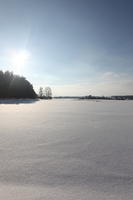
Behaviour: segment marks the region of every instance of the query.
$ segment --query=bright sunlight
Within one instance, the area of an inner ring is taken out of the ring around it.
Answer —
[[[15,71],[20,72],[21,68],[27,63],[30,56],[30,55],[29,51],[25,50],[20,50],[22,51],[15,51],[13,52],[11,58],[12,56],[11,61],[12,59],[12,64],[15,69]]]
[[[15,52],[14,51],[12,60],[13,62],[16,66],[23,65],[26,63],[30,55],[30,53],[28,51],[24,50],[23,50],[19,52]]]

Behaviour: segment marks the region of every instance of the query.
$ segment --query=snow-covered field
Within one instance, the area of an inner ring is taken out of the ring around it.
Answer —
[[[0,190],[0,199],[4,200],[133,200],[133,101],[96,101],[56,100],[29,102],[31,103],[21,101],[17,103],[13,101],[9,102],[0,101]]]

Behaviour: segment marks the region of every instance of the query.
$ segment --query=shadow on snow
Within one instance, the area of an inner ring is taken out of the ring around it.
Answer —
[[[38,99],[0,99],[0,104],[28,104],[35,103],[40,100]]]

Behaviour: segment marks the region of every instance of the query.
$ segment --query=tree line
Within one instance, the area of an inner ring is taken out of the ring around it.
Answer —
[[[37,95],[34,90],[32,85],[25,77],[17,75],[14,75],[13,72],[5,71],[7,72],[0,71],[0,98],[36,98],[37,96]]]
[[[41,86],[40,88],[39,91],[39,94],[35,94],[37,93],[35,92],[32,85],[25,77],[17,75],[14,75],[13,72],[8,71],[2,72],[4,71],[0,70],[0,98],[35,98],[48,99],[52,99],[52,91],[50,87],[46,87],[44,90]]]

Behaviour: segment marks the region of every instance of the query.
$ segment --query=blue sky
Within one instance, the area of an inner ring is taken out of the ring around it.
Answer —
[[[11,70],[27,77],[32,83],[36,89],[40,86],[45,86],[49,85],[52,87],[54,95],[85,95],[89,94],[104,95],[127,94],[133,94],[133,77],[133,27],[132,23],[133,17],[133,0],[22,0],[0,0],[0,54],[0,68],[3,70]],[[19,71],[12,61],[13,52],[16,52],[16,55],[23,51],[27,51],[30,54],[24,64],[20,63]]]

